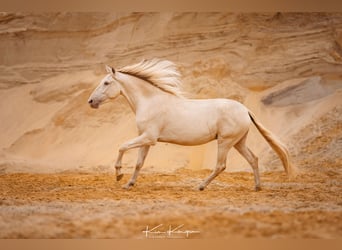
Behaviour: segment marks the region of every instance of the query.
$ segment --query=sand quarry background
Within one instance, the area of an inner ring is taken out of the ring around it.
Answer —
[[[300,13],[234,14],[230,13],[4,13],[0,15],[0,238],[144,238],[143,229],[163,224],[160,231],[185,224],[181,229],[201,231],[188,237],[196,238],[266,237],[271,238],[338,238],[342,236],[342,174],[341,170],[342,132],[342,13]],[[136,185],[131,191],[120,188],[133,172],[137,151],[130,151],[124,159],[125,178],[119,184],[115,180],[113,165],[119,145],[136,135],[134,116],[125,100],[121,97],[97,110],[89,109],[87,97],[105,74],[104,64],[118,68],[154,56],[174,61],[182,74],[183,87],[189,98],[230,98],[242,102],[256,114],[259,120],[288,146],[299,175],[291,180],[287,178],[277,157],[255,129],[251,128],[248,144],[259,158],[263,191],[254,192],[253,176],[247,163],[233,149],[229,154],[226,170],[203,192],[196,191],[199,184],[215,166],[216,142],[196,147],[185,147],[161,143],[152,148]]]

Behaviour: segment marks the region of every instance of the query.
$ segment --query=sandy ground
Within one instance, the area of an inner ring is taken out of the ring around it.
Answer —
[[[253,191],[253,177],[250,172],[222,173],[204,192],[197,191],[197,187],[201,180],[211,172],[207,170],[196,171],[185,169],[181,169],[171,174],[162,174],[142,173],[136,186],[130,190],[124,190],[121,186],[123,182],[117,183],[113,174],[70,173],[50,174],[28,174],[22,173],[1,175],[0,192],[0,238],[145,238],[144,230],[160,225],[158,232],[166,232],[170,226],[174,229],[181,226],[171,237],[186,238],[186,230],[197,231],[189,234],[188,238],[231,238],[235,237],[300,238],[337,238],[342,236],[342,186],[340,169],[327,167],[323,172],[303,172],[291,180],[282,172],[266,172],[262,174],[263,188],[260,192]],[[160,233],[159,237],[166,238],[165,234]],[[147,234],[151,238],[158,234]],[[128,181],[127,174],[122,181]]]

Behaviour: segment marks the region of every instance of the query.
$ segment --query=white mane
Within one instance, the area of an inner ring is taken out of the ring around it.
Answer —
[[[119,72],[128,74],[142,79],[159,88],[164,91],[180,97],[182,96],[182,92],[180,87],[181,83],[179,77],[180,79],[180,74],[176,68],[175,64],[171,61],[158,59],[153,59],[151,60],[144,60],[136,64],[132,65],[126,66],[118,70]]]

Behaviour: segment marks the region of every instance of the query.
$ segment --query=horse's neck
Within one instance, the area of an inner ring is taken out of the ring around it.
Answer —
[[[148,104],[152,98],[151,97],[159,95],[168,95],[156,87],[145,81],[136,77],[126,74],[120,72],[116,72],[116,78],[119,82],[121,86],[122,93],[129,103],[132,109],[135,113],[140,106]]]

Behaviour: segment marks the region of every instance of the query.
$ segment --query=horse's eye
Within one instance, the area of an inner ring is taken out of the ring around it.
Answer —
[[[109,82],[104,82],[104,85],[109,85]]]

